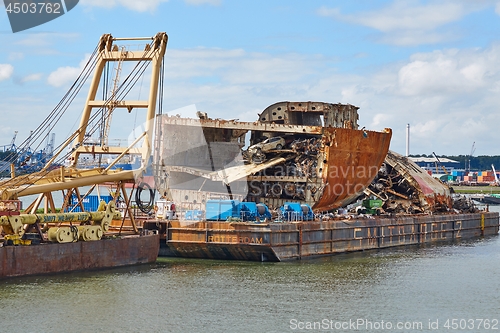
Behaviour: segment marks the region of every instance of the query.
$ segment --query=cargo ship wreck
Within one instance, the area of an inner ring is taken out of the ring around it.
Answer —
[[[157,202],[156,218],[145,222],[144,227],[157,230],[163,236],[159,255],[174,257],[274,261],[308,258],[346,252],[460,239],[499,234],[499,213],[478,211],[470,200],[463,198],[453,198],[448,187],[428,174],[409,159],[389,150],[391,129],[378,132],[358,128],[358,108],[352,105],[310,102],[280,102],[267,107],[255,122],[243,122],[235,120],[210,119],[206,113],[197,112],[197,118],[166,115],[158,119],[155,164],[156,186],[163,199]]]
[[[0,182],[0,225],[1,229],[0,256],[0,278],[101,269],[155,262],[159,251],[159,234],[153,230],[143,230],[136,220],[127,188],[134,187],[143,180],[151,154],[153,127],[160,93],[159,80],[162,74],[162,64],[168,38],[164,32],[151,37],[143,38],[115,38],[108,34],[103,35],[81,74],[60,103],[49,114],[37,131],[32,132],[30,138],[40,138],[44,140],[43,131],[53,129],[89,77],[92,79],[79,126],[54,152],[52,157],[40,171],[16,176],[13,166],[11,177]],[[112,116],[115,111],[121,112],[120,117],[130,114],[133,109],[145,114],[145,125],[128,146],[112,146],[108,141]],[[93,211],[85,211],[84,203],[99,185],[112,187],[112,202],[103,202]],[[150,75],[150,86],[147,100],[134,100],[126,98],[132,86],[144,75]],[[140,160],[140,166],[132,171],[114,167],[124,160]],[[95,163],[87,166],[89,160],[100,161],[105,159],[110,161],[104,166]],[[115,76],[110,83],[109,69],[114,69]],[[57,207],[55,203],[60,196],[63,206]],[[27,207],[22,207],[22,199],[28,202]],[[98,91],[104,95],[102,99],[97,98]],[[130,228],[123,228],[126,219]],[[127,46],[121,45],[126,40]]]

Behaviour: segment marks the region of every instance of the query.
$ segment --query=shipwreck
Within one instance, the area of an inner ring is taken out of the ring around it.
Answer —
[[[165,115],[158,119],[154,165],[156,185],[161,197],[155,219],[145,222],[145,228],[157,229],[162,236],[160,255],[177,257],[274,261],[308,258],[347,252],[475,237],[499,234],[498,213],[479,211],[470,200],[454,198],[448,186],[428,174],[409,159],[389,150],[391,129],[378,132],[358,128],[358,108],[348,104],[310,102],[278,102],[264,109],[255,122],[244,122],[236,120],[211,119],[205,112],[197,112],[197,118]]]
[[[198,112],[199,119],[164,116],[159,119],[158,124],[160,131],[157,144],[156,185],[160,193],[183,207],[202,207],[209,198],[220,197],[263,203],[273,209],[281,206],[288,201],[298,201],[308,204],[316,211],[327,211],[346,205],[359,196],[377,175],[387,153],[392,133],[388,128],[380,132],[358,129],[358,108],[352,105],[336,104],[317,102],[280,102],[267,107],[259,116],[259,120],[255,122],[244,122],[232,120],[211,119],[204,113]],[[249,137],[248,148],[244,149],[246,141]]]

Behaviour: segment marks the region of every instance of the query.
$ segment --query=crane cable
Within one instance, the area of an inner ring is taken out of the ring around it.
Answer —
[[[77,95],[97,64],[97,46],[92,55],[75,82],[59,103],[53,110],[42,124],[48,123],[53,118],[57,115],[56,110],[63,109],[62,114],[60,110],[57,119],[58,122],[61,116]],[[140,60],[133,69],[118,89],[117,95],[122,98],[128,94],[142,74],[148,68],[150,61]],[[15,186],[23,183],[30,174],[19,177],[13,178],[2,185],[2,187],[9,186]],[[99,112],[95,112],[90,118],[88,123],[92,123],[100,116]],[[56,161],[60,163],[65,161],[71,154],[70,151]],[[111,100],[111,96],[105,102],[103,106],[97,111],[102,111]],[[97,125],[93,125],[90,130],[90,134],[92,134],[100,127]],[[145,50],[142,57],[145,57],[149,51]],[[39,125],[37,129],[41,129],[42,125]],[[60,144],[57,148],[61,148],[62,144]],[[28,184],[27,187],[29,187],[34,184]],[[84,80],[80,79],[84,76]],[[49,172],[48,169],[45,174]],[[92,66],[88,66],[92,63]],[[60,108],[62,105],[64,108]],[[82,129],[81,127],[77,131]]]

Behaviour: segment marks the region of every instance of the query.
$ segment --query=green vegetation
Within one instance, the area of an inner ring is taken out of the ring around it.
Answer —
[[[5,152],[0,152],[0,161],[10,161],[14,159],[17,155],[17,153],[16,152],[8,151],[3,151]]]
[[[470,160],[470,167],[471,171],[484,171],[491,170],[492,163],[500,172],[500,156],[473,156],[471,157],[467,155],[450,156],[444,155],[436,155],[440,158],[448,158],[456,161],[460,163],[458,168],[462,169],[466,169],[466,161],[467,163],[467,168],[469,164],[469,158]],[[412,157],[424,157],[433,158],[435,157],[431,154],[428,155],[423,154],[419,155],[409,155]]]
[[[498,186],[451,186],[456,193],[463,194],[479,194],[483,193],[485,194],[496,193],[500,193],[500,187]]]

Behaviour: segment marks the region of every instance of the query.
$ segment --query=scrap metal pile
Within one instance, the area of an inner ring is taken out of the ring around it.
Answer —
[[[268,150],[264,154],[264,149],[252,153],[252,146],[243,154],[247,159],[247,163],[254,163],[259,164],[265,161],[279,156],[284,158],[284,162],[265,169],[255,174],[255,176],[269,177],[269,181],[254,183],[250,187],[250,195],[256,195],[260,193],[265,193],[265,197],[276,198],[287,198],[297,200],[305,200],[304,180],[314,181],[308,183],[312,194],[315,194],[318,189],[313,182],[318,178],[317,171],[317,158],[321,145],[321,139],[318,137],[306,137],[290,141],[285,141],[284,146]],[[289,181],[276,181],[277,177],[281,177]],[[258,163],[254,160],[254,155],[258,155]]]
[[[296,169],[296,176],[311,178],[317,177],[316,166],[317,168],[317,157],[319,150],[321,146],[321,140],[318,138],[309,138],[305,139],[301,139],[295,140],[290,144],[292,150],[297,153],[297,156],[291,161],[286,165]]]
[[[423,213],[456,212],[477,212],[477,209],[472,201],[464,197],[459,197],[453,198],[449,186],[434,178],[409,159],[391,151],[389,151],[385,160],[376,177],[365,191],[365,197],[373,197],[383,202],[377,213],[396,214],[418,214]]]

